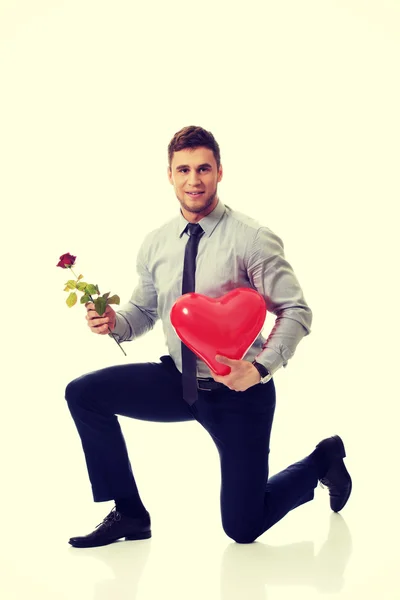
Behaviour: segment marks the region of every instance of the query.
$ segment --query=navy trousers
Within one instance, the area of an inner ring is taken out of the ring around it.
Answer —
[[[225,533],[238,543],[251,543],[293,509],[313,499],[318,480],[318,466],[313,456],[309,455],[269,478],[269,453],[270,436],[275,408],[275,386],[272,378],[267,384],[257,384],[242,392],[231,391],[227,386],[213,391],[199,391],[198,400],[191,406],[183,399],[181,374],[170,356],[165,354],[158,362],[137,363],[113,366],[90,372],[71,381],[66,387],[65,398],[81,439],[95,503],[134,495],[143,508],[130,463],[124,439],[116,414],[141,420],[161,422],[198,421],[211,436],[219,452],[221,471],[221,491],[220,500],[222,524]]]

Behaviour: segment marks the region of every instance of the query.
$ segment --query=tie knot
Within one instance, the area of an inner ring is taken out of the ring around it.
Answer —
[[[200,235],[203,231],[203,230],[200,224],[196,223],[198,224],[189,223],[188,225],[188,229],[190,236],[196,236]]]

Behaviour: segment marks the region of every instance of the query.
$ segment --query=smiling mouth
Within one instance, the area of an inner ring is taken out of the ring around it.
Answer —
[[[203,192],[199,192],[193,193],[187,192],[185,193],[191,197],[196,197],[201,195],[205,193]]]

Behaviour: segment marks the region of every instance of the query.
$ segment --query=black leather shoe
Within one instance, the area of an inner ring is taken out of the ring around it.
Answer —
[[[81,548],[101,546],[112,543],[121,538],[128,540],[136,540],[147,539],[151,537],[151,525],[150,516],[134,518],[123,515],[114,507],[101,523],[97,525],[94,531],[86,536],[70,538],[69,542],[72,546]]]
[[[348,500],[352,490],[352,480],[344,464],[343,458],[346,456],[344,445],[342,439],[337,435],[327,438],[323,440],[315,447],[320,449],[326,455],[329,460],[329,467],[324,477],[320,479],[320,484],[323,489],[325,485],[329,490],[331,509],[335,512],[339,512],[344,507]]]

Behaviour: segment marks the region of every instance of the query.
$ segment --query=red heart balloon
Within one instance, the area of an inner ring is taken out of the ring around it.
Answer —
[[[170,312],[171,322],[179,338],[187,346],[215,373],[222,376],[229,374],[231,370],[229,366],[221,364],[214,357],[218,354],[237,360],[241,360],[258,336],[263,327],[266,316],[266,306],[264,298],[255,290],[251,288],[237,288],[218,298],[212,298],[196,293],[187,293],[181,296],[174,304]]]

